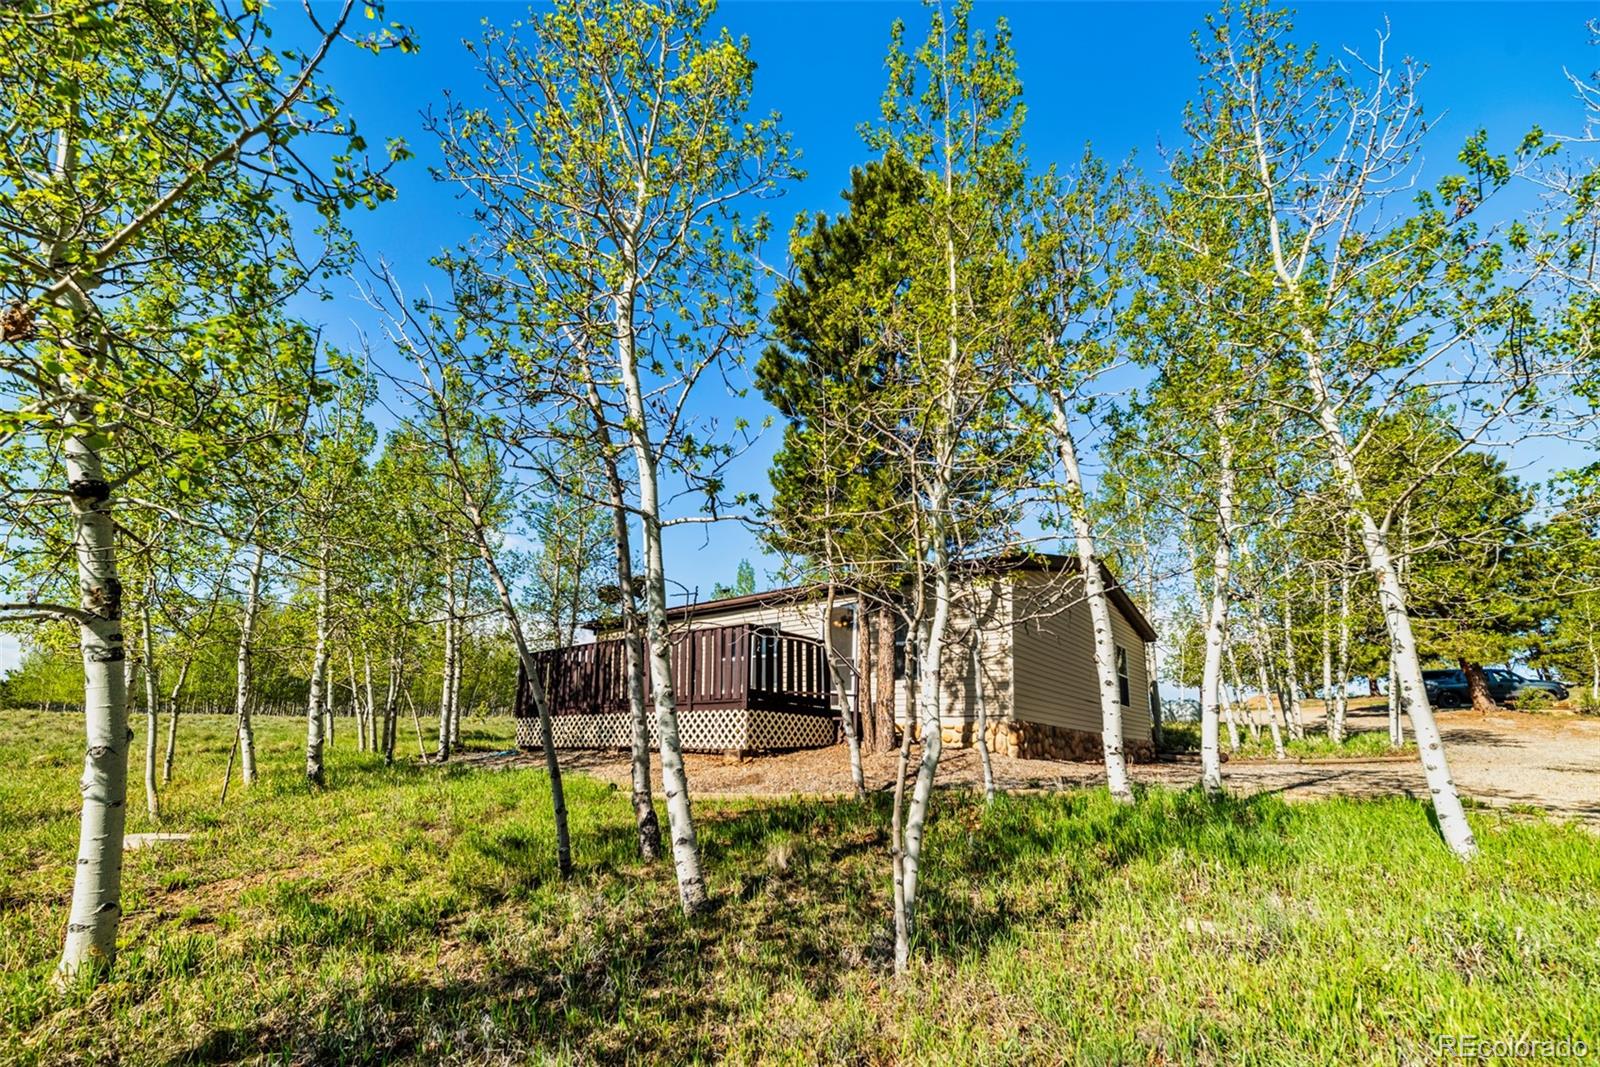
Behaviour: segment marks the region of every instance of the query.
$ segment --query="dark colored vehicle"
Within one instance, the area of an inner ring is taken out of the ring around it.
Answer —
[[[1485,668],[1484,672],[1488,680],[1491,692],[1498,702],[1514,697],[1517,692],[1525,690],[1533,690],[1547,692],[1556,700],[1566,700],[1569,694],[1568,689],[1560,683],[1522,676],[1512,671],[1498,668]]]
[[[1503,703],[1513,699],[1519,691],[1532,690],[1548,692],[1554,700],[1566,700],[1569,690],[1561,683],[1526,677],[1502,668],[1485,668],[1484,673],[1491,695],[1496,702]],[[1438,669],[1423,671],[1425,687],[1431,705],[1438,707],[1468,707],[1472,703],[1465,672],[1459,669]]]
[[[1470,695],[1464,671],[1457,669],[1423,670],[1425,689],[1430,705],[1439,708],[1464,707],[1470,706]]]

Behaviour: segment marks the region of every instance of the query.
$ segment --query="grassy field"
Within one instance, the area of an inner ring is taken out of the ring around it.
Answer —
[[[1407,755],[1416,756],[1416,744],[1409,739],[1399,748],[1391,747],[1387,731],[1369,730],[1348,733],[1340,743],[1332,742],[1321,723],[1312,723],[1302,739],[1284,738],[1286,758],[1305,760],[1332,759],[1356,759],[1380,756]],[[1201,741],[1199,722],[1163,723],[1161,751],[1169,753],[1199,753]],[[1269,730],[1263,728],[1259,737],[1253,739],[1245,727],[1239,730],[1241,744],[1237,752],[1230,752],[1225,727],[1219,735],[1223,752],[1233,759],[1273,759],[1275,754]]]
[[[941,794],[930,834],[919,964],[901,983],[886,975],[886,805],[843,802],[704,803],[697,806],[717,910],[691,925],[679,919],[670,867],[643,868],[634,858],[627,796],[575,775],[568,781],[579,875],[570,886],[555,881],[542,775],[378,764],[337,740],[325,793],[311,794],[299,779],[300,723],[261,722],[263,782],[216,801],[228,745],[222,720],[189,721],[162,829],[194,832],[193,840],[128,853],[121,959],[99,988],[54,991],[49,979],[62,934],[76,831],[77,725],[72,718],[0,712],[0,1059],[8,1063],[701,1061],[1254,1063],[1435,1062],[1431,1034],[1547,1038],[1600,1036],[1600,839],[1581,829],[1474,812],[1484,856],[1463,869],[1435,838],[1424,807],[1408,801],[1207,801],[1193,792],[1146,791],[1134,809],[1118,809],[1097,792],[1003,798],[989,811],[968,794]],[[129,830],[148,830],[135,775]],[[482,748],[504,744],[504,725],[471,737]]]

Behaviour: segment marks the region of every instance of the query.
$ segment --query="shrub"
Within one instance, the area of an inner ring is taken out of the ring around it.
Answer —
[[[1557,703],[1553,694],[1545,689],[1519,689],[1514,695],[1514,705],[1518,710],[1533,713],[1546,712],[1552,709]]]
[[[1163,721],[1159,751],[1166,753],[1187,753],[1200,751],[1201,725],[1197,722],[1169,722]]]

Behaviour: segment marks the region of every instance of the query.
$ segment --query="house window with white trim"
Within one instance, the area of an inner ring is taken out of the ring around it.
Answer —
[[[1128,668],[1128,660],[1127,651],[1124,646],[1117,645],[1115,651],[1115,663],[1118,682],[1120,703],[1125,707],[1131,707],[1130,693],[1131,689]]]

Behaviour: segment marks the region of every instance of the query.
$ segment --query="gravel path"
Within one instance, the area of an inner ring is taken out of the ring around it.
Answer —
[[[1463,794],[1490,806],[1530,808],[1600,826],[1600,720],[1507,713],[1481,717],[1469,710],[1438,713],[1453,772]],[[1365,760],[1309,761],[1234,760],[1223,767],[1230,790],[1248,794],[1272,792],[1293,798],[1330,795],[1427,797],[1421,766],[1413,755]],[[686,757],[694,797],[809,794],[832,795],[848,792],[847,757],[843,747],[743,758],[691,754]],[[1100,763],[1016,759],[995,755],[993,761],[998,787],[1008,790],[1070,787],[1095,784],[1104,778]],[[614,752],[565,752],[563,766],[627,790],[630,779],[626,755]],[[1184,756],[1131,768],[1136,781],[1185,786],[1198,780],[1198,758]],[[941,784],[981,782],[981,767],[974,749],[946,749],[940,768]],[[895,756],[865,755],[864,772],[870,788],[887,789],[893,783]],[[543,766],[538,753],[467,755],[461,759],[489,766]],[[1352,712],[1351,727],[1357,730],[1386,729],[1380,708],[1377,713]]]

